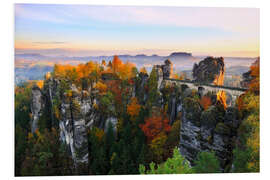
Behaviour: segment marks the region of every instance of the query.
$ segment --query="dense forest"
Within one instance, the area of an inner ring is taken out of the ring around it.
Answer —
[[[260,172],[259,129],[260,125],[259,111],[260,87],[259,59],[250,67],[250,71],[243,76],[247,90],[234,100],[228,103],[224,92],[215,93],[210,91],[202,93],[197,89],[192,89],[185,85],[179,85],[165,80],[166,77],[182,80],[186,77],[181,74],[174,74],[170,68],[169,60],[165,61],[165,65],[152,67],[152,71],[148,74],[145,68],[138,70],[134,64],[128,62],[124,63],[116,55],[112,61],[99,63],[91,61],[85,64],[74,65],[55,65],[53,71],[46,74],[43,80],[26,82],[15,87],[15,176],[61,175],[147,174],[198,173]],[[199,80],[203,82],[204,76],[200,70],[200,65],[215,67],[222,59],[208,57],[194,69],[195,75],[199,74]],[[225,73],[223,67],[207,72],[207,83],[222,82],[221,75]]]

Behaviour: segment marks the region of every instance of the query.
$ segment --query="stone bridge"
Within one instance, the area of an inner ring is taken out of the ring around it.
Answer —
[[[189,88],[194,89],[195,89],[203,93],[204,92],[209,92],[207,91],[213,92],[224,91],[226,92],[226,96],[227,98],[231,97],[231,103],[228,102],[228,104],[234,104],[235,101],[237,97],[244,93],[247,89],[248,88],[231,87],[225,86],[221,86],[210,84],[199,83],[192,81],[186,80],[182,80],[167,78],[162,79],[165,81],[172,81],[178,85],[178,86],[186,84]]]

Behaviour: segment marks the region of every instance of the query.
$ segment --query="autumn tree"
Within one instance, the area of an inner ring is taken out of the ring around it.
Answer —
[[[131,100],[132,101],[128,104],[127,108],[127,111],[130,116],[138,116],[139,114],[139,113],[141,106],[140,106],[136,97],[132,97]]]
[[[210,105],[211,107],[212,103],[211,98],[208,96],[203,96],[200,100],[199,102],[204,109],[205,110],[207,110]]]
[[[170,131],[171,127],[169,124],[169,121],[167,117],[165,116],[160,116],[152,115],[154,116],[145,119],[145,124],[141,124],[140,126],[145,135],[146,135],[149,142],[156,138],[160,133],[165,132],[163,133],[168,133]]]
[[[234,172],[259,172],[260,170],[260,133],[260,116],[259,118],[260,113],[259,109],[260,105],[260,97],[251,91],[241,96],[241,102],[240,113],[243,119],[241,124],[238,130],[239,138],[239,142],[233,152],[234,154],[234,166],[235,164]]]
[[[140,70],[141,73],[147,74],[147,71],[145,67],[142,67]]]
[[[99,90],[99,94],[102,95],[106,93],[107,89],[107,85],[99,81],[94,87],[95,88],[98,90]]]
[[[254,79],[252,79],[250,84],[249,87],[250,90],[256,93],[259,93],[260,87],[260,58],[259,58],[251,65],[250,69],[251,73],[251,77]]]

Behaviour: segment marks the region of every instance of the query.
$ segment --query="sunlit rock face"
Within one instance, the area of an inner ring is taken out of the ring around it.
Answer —
[[[226,92],[225,91],[221,91],[221,90],[217,92],[217,99],[222,105],[223,103],[223,105],[226,110],[227,106],[227,101]]]
[[[218,85],[223,85],[224,80],[224,76],[225,70],[224,60],[222,57],[218,58],[210,57],[208,57],[203,60],[198,63],[200,64],[195,63],[192,70],[193,74],[193,79],[194,77],[195,82],[211,84]]]

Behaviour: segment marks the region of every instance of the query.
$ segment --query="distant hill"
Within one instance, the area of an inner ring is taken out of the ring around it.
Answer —
[[[192,53],[180,52],[175,52],[171,53],[169,57],[192,57]]]

